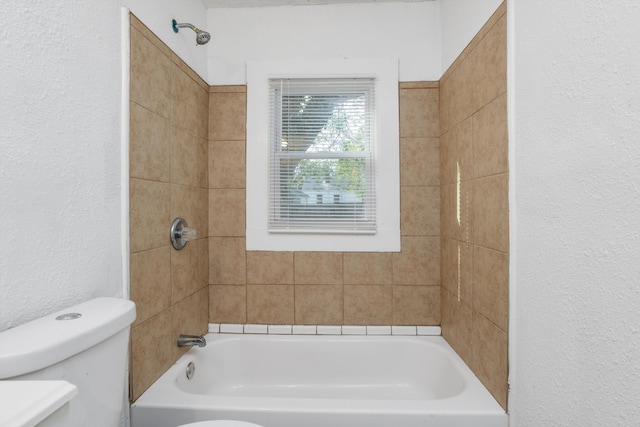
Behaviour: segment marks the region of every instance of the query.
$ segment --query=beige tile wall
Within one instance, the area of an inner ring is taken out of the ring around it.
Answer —
[[[214,323],[396,325],[440,325],[440,204],[439,147],[439,91],[437,82],[400,83],[401,217],[402,253],[272,252],[245,251],[245,156],[246,86],[222,86],[209,88],[209,320]]]
[[[502,405],[506,409],[507,395],[508,269],[509,238],[506,83],[506,5],[502,4],[470,44],[440,80],[440,140],[442,251],[441,265],[442,279],[442,330],[445,337]]]
[[[208,85],[174,54],[135,17],[131,15],[130,150],[130,224],[131,298],[137,305],[137,317],[132,329],[132,374],[133,396],[134,400],[175,361],[184,350],[176,347],[176,338],[180,333],[199,334],[206,332],[208,316],[208,255],[207,228],[208,224],[207,155]],[[184,217],[190,225],[196,229],[200,238],[190,243],[181,251],[174,250],[169,244],[169,226],[176,216]]]

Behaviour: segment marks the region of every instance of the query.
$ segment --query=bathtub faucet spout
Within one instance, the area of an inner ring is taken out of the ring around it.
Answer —
[[[206,341],[204,335],[200,336],[184,335],[181,334],[178,338],[177,343],[178,347],[196,346],[201,347],[206,346]]]

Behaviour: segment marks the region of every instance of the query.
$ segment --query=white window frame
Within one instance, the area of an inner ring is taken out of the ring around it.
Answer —
[[[260,61],[247,63],[247,135],[246,170],[246,250],[289,251],[399,252],[400,250],[399,149],[398,64],[396,59],[345,59],[341,60],[316,60]],[[302,234],[270,233],[268,229],[269,155],[269,79],[278,78],[355,78],[375,78],[377,144],[375,149],[376,229],[375,234]]]

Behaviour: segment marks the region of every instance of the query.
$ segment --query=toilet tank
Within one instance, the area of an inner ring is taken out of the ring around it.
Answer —
[[[115,298],[96,298],[0,333],[0,380],[66,380],[78,387],[78,394],[70,403],[64,420],[59,424],[67,427],[101,426],[112,427],[119,425],[124,398],[130,325],[135,319],[135,305],[131,301]]]

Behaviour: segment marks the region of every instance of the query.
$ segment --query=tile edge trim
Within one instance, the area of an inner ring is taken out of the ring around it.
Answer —
[[[409,325],[404,325],[277,325],[255,324],[242,324],[208,323],[208,332],[215,334],[227,334],[294,335],[363,335],[382,336],[386,335],[391,336],[441,336],[441,326]]]

